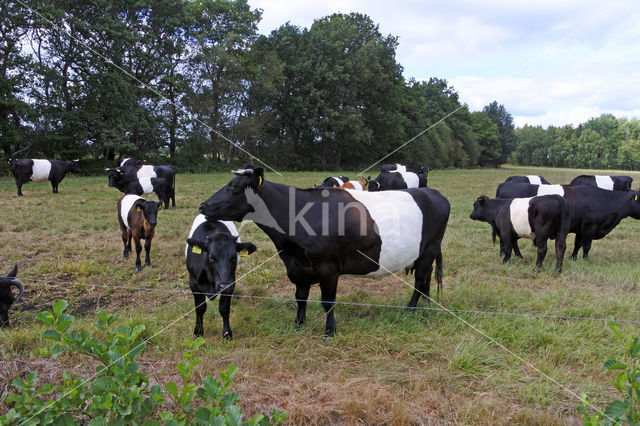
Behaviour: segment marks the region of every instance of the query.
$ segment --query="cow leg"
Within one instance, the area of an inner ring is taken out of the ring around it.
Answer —
[[[556,263],[555,272],[559,274],[562,270],[563,259],[565,254],[566,248],[566,235],[562,236],[558,235],[555,242],[556,256]]]
[[[575,241],[574,245],[574,249],[571,255],[571,259],[573,260],[577,260],[578,251],[582,246],[582,234],[580,233],[576,233]]]
[[[295,322],[296,327],[300,326],[305,323],[306,317],[306,312],[307,300],[309,295],[310,289],[310,285],[303,284],[299,285],[296,285],[296,289],[295,298],[296,298],[298,307]]]
[[[503,235],[502,234],[501,239],[504,243],[504,254],[503,263],[508,263],[511,257],[512,247],[512,239],[511,235]]]
[[[222,318],[223,322],[222,337],[227,340],[232,340],[232,331],[230,327],[229,319],[230,313],[231,300],[233,292],[233,286],[229,286],[231,287],[225,291],[225,294],[219,294],[219,312]],[[226,295],[226,291],[230,292]]]
[[[123,243],[123,259],[127,259],[131,250],[129,232],[127,228],[121,228],[121,236]]]
[[[325,278],[320,281],[320,285],[322,302],[323,307],[327,315],[325,330],[325,335],[329,337],[335,336],[336,328],[334,315],[338,278],[337,274],[327,278]]]
[[[51,181],[52,191],[52,193],[57,194],[58,194],[58,183],[55,181]]]
[[[583,258],[586,262],[588,259],[588,255],[591,247],[592,241],[593,240],[585,237],[583,240]]]
[[[516,235],[513,239],[512,244],[513,248],[513,252],[515,256],[521,258],[519,259],[523,259],[523,257],[519,249],[518,242],[518,238]]]
[[[535,237],[534,242],[537,249],[537,257],[536,264],[535,268],[537,269],[541,268],[542,264],[547,252],[547,237],[542,237],[537,234]]]
[[[199,337],[203,336],[204,332],[203,327],[203,317],[206,311],[207,307],[206,302],[206,298],[204,294],[199,294],[193,293],[195,308],[196,317],[196,321],[194,329],[194,336]],[[190,286],[193,292],[198,288],[195,282],[190,279]]]
[[[426,250],[422,257],[418,259],[415,270],[415,275],[414,290],[411,298],[407,306],[411,310],[415,309],[421,296],[425,297],[430,305],[431,300],[430,295],[430,284],[433,267],[433,263],[435,256]]]
[[[23,196],[21,189],[23,185],[23,184],[16,176],[15,181],[17,189],[17,195],[19,196]]]
[[[134,238],[136,253],[136,257],[135,270],[138,272],[142,270],[141,263],[140,255],[142,250],[142,247],[139,236],[135,236]]]
[[[149,267],[150,265],[151,267],[150,256],[150,251],[152,238],[149,238],[145,240],[145,266]]]

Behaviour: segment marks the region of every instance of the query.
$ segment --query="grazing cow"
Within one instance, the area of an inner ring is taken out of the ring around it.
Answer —
[[[350,181],[349,177],[343,176],[339,176],[335,177],[329,177],[324,180],[320,185],[314,185],[315,188],[333,188],[337,186],[338,187],[342,186],[344,183]]]
[[[436,190],[420,188],[380,193],[348,190],[308,189],[304,190],[264,180],[262,167],[234,171],[236,177],[200,205],[200,211],[209,220],[253,220],[273,242],[286,268],[289,279],[296,285],[297,313],[295,324],[300,326],[305,321],[307,300],[311,284],[320,283],[322,303],[327,315],[325,332],[329,337],[335,334],[334,304],[336,297],[338,277],[345,274],[380,277],[406,268],[415,271],[415,289],[407,307],[415,308],[421,294],[429,299],[431,274],[436,260],[436,277],[439,292],[442,280],[442,260],[441,245],[450,212],[449,202]]]
[[[132,180],[128,180],[123,177],[126,172],[118,168],[113,169],[107,169],[109,182],[108,183],[108,187],[114,187],[126,194],[131,194],[140,195],[154,193],[158,196],[159,201],[164,202],[165,209],[169,207],[168,183],[166,179],[162,178],[145,177]]]
[[[129,158],[125,158],[120,161],[120,165],[115,170],[122,173],[120,178],[121,182],[126,183],[134,181],[138,179],[147,178],[162,178],[166,179],[167,185],[166,189],[167,199],[171,200],[173,207],[175,207],[175,171],[173,167],[168,165],[152,166],[154,165],[144,165],[141,161]],[[168,208],[168,204],[166,204],[164,208]]]
[[[21,283],[15,280],[17,273],[18,267],[16,264],[13,269],[4,277],[0,277],[0,327],[9,327],[10,325],[8,312],[10,307],[14,302],[18,302],[24,293],[23,287]],[[18,290],[19,294],[15,298],[11,290],[12,285]]]
[[[31,182],[39,182],[50,181],[52,188],[54,194],[58,194],[58,186],[68,172],[80,172],[80,168],[77,161],[55,160],[33,159],[16,159],[12,158],[9,162],[16,183],[18,196],[23,196],[21,188],[26,183]]]
[[[397,189],[402,189],[423,187],[427,187],[428,173],[429,169],[425,167],[418,167],[404,166],[396,163],[395,165],[384,165],[382,172],[379,176],[372,180],[368,177],[368,191],[374,192],[377,191],[383,191]],[[391,166],[396,167],[391,171]]]
[[[135,243],[136,255],[135,271],[142,271],[140,255],[142,248],[140,240],[145,239],[145,266],[151,266],[150,255],[151,242],[153,238],[157,221],[158,210],[162,203],[158,202],[147,201],[137,195],[127,194],[118,200],[117,206],[118,212],[118,218],[124,247],[123,256],[127,260],[132,249],[131,244],[132,237]]]
[[[616,176],[594,175],[580,175],[571,181],[569,185],[588,185],[612,191],[614,190],[619,191],[630,191],[633,179],[628,176]]]
[[[535,185],[514,183],[516,184],[501,184],[498,190],[498,198],[517,198],[544,195],[539,193],[539,189],[545,187],[554,187],[555,193],[564,197],[569,207],[570,213],[570,233],[576,233],[574,249],[570,258],[576,260],[579,249],[583,248],[583,259],[587,260],[592,241],[603,238],[617,226],[623,218],[630,217],[640,220],[640,207],[639,192],[633,191],[611,191],[585,185]]]
[[[471,219],[489,223],[498,234],[504,251],[503,263],[509,262],[511,256],[512,246],[517,248],[517,238],[531,238],[537,249],[536,268],[540,268],[547,252],[547,239],[555,239],[556,257],[556,273],[561,272],[564,255],[566,248],[566,239],[569,228],[570,214],[566,203],[561,195],[545,195],[527,198],[503,199],[490,199],[485,196],[480,196],[474,204],[474,208],[470,216]],[[522,257],[518,250],[515,255]]]
[[[534,175],[528,175],[526,176],[511,176],[506,179],[504,183],[525,183],[538,185],[545,184],[549,184],[551,183],[542,176]]]
[[[247,256],[257,250],[254,244],[240,242],[238,232],[233,222],[229,221],[209,221],[201,214],[194,219],[189,235],[185,252],[187,269],[189,273],[189,284],[194,298],[196,317],[194,335],[198,337],[203,335],[203,317],[206,311],[206,297],[213,299],[220,294],[219,311],[223,321],[223,328],[222,333],[223,339],[232,340],[232,331],[230,327],[229,320],[231,301],[235,286],[237,261],[239,256]]]

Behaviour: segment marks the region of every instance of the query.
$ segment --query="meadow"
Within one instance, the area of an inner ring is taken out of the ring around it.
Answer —
[[[202,348],[203,363],[197,368],[199,377],[215,375],[218,370],[234,363],[240,370],[233,390],[242,396],[241,408],[248,414],[279,408],[289,414],[289,424],[580,424],[581,416],[576,413],[580,392],[586,392],[594,404],[602,408],[617,396],[601,364],[623,350],[605,321],[420,310],[410,313],[398,308],[371,305],[406,306],[412,291],[413,277],[400,274],[377,280],[358,277],[341,277],[338,288],[338,302],[354,303],[336,306],[337,335],[329,340],[323,336],[325,315],[320,303],[309,303],[306,325],[294,328],[295,304],[294,289],[270,239],[250,221],[237,224],[243,241],[252,241],[259,250],[239,264],[236,294],[230,310],[234,341],[222,341],[217,301],[209,302],[204,321],[206,343]],[[58,381],[65,369],[88,375],[91,370],[76,356],[49,357],[50,343],[39,336],[45,328],[34,317],[60,299],[68,300],[78,325],[89,327],[96,311],[118,312],[125,323],[145,323],[148,346],[140,359],[153,380],[162,383],[177,375],[175,367],[192,333],[195,319],[193,299],[189,293],[172,293],[98,287],[93,285],[188,291],[184,260],[185,240],[199,204],[232,178],[230,173],[177,175],[177,207],[160,211],[151,256],[152,266],[136,274],[133,259],[124,260],[115,206],[120,193],[107,185],[107,176],[87,177],[67,176],[54,196],[48,183],[25,185],[19,199],[12,177],[0,177],[0,273],[7,273],[16,262],[24,262],[18,274],[25,287],[24,298],[10,309],[11,329],[0,329],[0,393],[14,377],[35,370],[46,381]],[[468,219],[475,198],[482,194],[494,196],[497,185],[510,175],[541,174],[553,183],[567,183],[578,174],[597,172],[588,170],[505,167],[497,169],[431,171],[428,184],[448,198],[452,209],[443,245],[444,283],[438,302],[447,308],[460,310],[615,319],[640,320],[639,223],[629,217],[604,239],[594,242],[588,262],[569,260],[574,235],[570,234],[563,272],[553,275],[554,256],[552,244],[540,272],[534,270],[535,249],[529,241],[519,240],[525,260],[514,259],[504,266],[491,239],[489,225]],[[307,188],[336,173],[354,176],[354,171],[333,172],[286,172],[281,176],[266,172],[266,179]],[[609,172],[605,174],[628,174],[640,183],[640,172]],[[314,285],[309,299],[319,302],[319,288]],[[637,328],[638,324],[624,324],[623,328]],[[7,410],[0,396],[0,412]]]

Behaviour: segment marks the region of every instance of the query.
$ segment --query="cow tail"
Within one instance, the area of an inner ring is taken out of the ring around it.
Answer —
[[[436,262],[435,275],[437,283],[437,293],[436,291],[437,298],[439,301],[439,296],[442,288],[443,272],[443,259],[441,250],[440,249],[438,253],[436,256]]]
[[[173,183],[172,181],[171,198],[173,207],[175,207],[175,180],[176,180],[175,176],[176,176],[175,170],[174,168],[173,178],[172,176]]]

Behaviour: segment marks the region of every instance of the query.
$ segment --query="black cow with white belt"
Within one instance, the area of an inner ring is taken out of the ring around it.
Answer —
[[[383,165],[381,173],[374,179],[367,178],[368,184],[368,189],[370,192],[412,188],[427,187],[429,170],[427,167],[407,166],[399,164]]]
[[[80,172],[80,168],[77,161],[36,159],[15,159],[11,158],[9,162],[16,183],[18,196],[24,196],[21,189],[24,184],[31,182],[43,182],[50,181],[53,193],[58,195],[58,186],[68,172]]]
[[[628,176],[618,176],[596,175],[581,175],[571,180],[570,185],[588,185],[612,191],[630,191],[633,179]]]
[[[234,172],[235,178],[200,205],[200,211],[209,220],[253,220],[271,239],[286,267],[289,279],[295,284],[298,309],[295,324],[300,325],[305,322],[307,301],[311,284],[320,283],[322,303],[327,315],[325,332],[329,337],[335,334],[334,304],[336,297],[338,277],[345,274],[381,277],[404,269],[415,270],[415,289],[407,307],[415,308],[420,296],[429,297],[431,276],[435,259],[438,291],[442,280],[442,260],[441,245],[449,216],[450,204],[438,191],[426,188],[371,193],[362,191],[314,188],[304,190],[264,180],[262,168],[248,168]]]
[[[504,183],[526,183],[538,185],[545,184],[550,184],[550,182],[543,177],[538,175],[524,175],[522,176],[511,176],[506,179]]]

